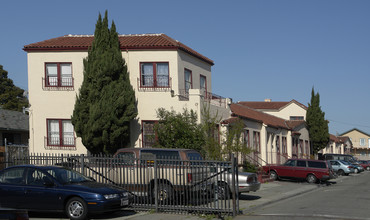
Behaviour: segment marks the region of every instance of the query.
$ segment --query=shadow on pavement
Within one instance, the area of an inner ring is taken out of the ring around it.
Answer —
[[[260,196],[256,196],[247,194],[242,194],[239,196],[239,200],[244,200],[251,201],[256,200],[261,198]]]
[[[89,216],[89,219],[112,219],[121,217],[125,217],[137,214],[137,212],[130,210],[123,210],[121,211],[113,212],[109,213],[105,213],[92,215]],[[41,219],[68,219],[66,215],[63,213],[62,212],[58,213],[47,213],[33,212],[29,212],[29,217],[30,219],[34,218]]]

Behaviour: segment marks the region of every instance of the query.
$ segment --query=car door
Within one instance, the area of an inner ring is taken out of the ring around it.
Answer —
[[[57,184],[51,185],[45,185],[45,178],[47,178],[49,183],[53,183],[53,181],[48,177],[46,173],[38,169],[30,168],[27,172],[26,185],[24,189],[24,196],[25,194],[24,203],[24,207],[20,208],[35,210],[58,210],[63,209],[62,201],[59,201],[59,195],[58,197],[59,192]]]
[[[287,178],[293,178],[294,176],[295,168],[296,164],[296,160],[292,159],[288,160],[283,166],[279,166],[277,170],[279,176]]]
[[[27,168],[21,167],[15,167],[9,169],[3,170],[0,174],[0,207],[15,208],[19,208],[24,205],[24,189],[25,183],[24,179],[25,169]]]
[[[295,178],[298,178],[302,179],[306,178],[307,174],[307,165],[305,160],[297,160],[297,161],[294,173]]]
[[[340,168],[340,163],[336,161],[330,161],[331,166],[334,171],[337,172]]]

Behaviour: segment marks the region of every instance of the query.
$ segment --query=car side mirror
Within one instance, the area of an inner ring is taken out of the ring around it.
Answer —
[[[49,187],[54,186],[54,182],[47,177],[45,175],[43,178],[43,185]]]

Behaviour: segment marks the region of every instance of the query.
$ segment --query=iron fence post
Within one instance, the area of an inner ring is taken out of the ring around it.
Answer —
[[[86,172],[84,166],[84,154],[81,154],[81,159],[80,157],[81,161],[81,170],[84,175],[86,175]]]
[[[235,188],[236,190],[235,179],[235,169],[236,171],[235,167],[236,165],[235,161],[235,157],[233,153],[231,158],[232,160],[232,186],[234,187],[230,187],[232,190],[232,198],[233,208],[232,206],[233,212],[233,217],[237,216],[236,215],[236,192]]]
[[[154,191],[155,207],[155,211],[158,212],[158,183],[157,168],[158,168],[157,165],[157,159],[154,159],[154,173],[153,171],[154,175]]]

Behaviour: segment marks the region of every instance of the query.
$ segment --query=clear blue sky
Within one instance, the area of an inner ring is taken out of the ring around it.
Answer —
[[[24,45],[68,34],[93,34],[98,14],[108,10],[110,23],[113,19],[120,34],[164,33],[192,48],[215,61],[212,71],[212,79],[213,93],[226,97],[230,97],[235,101],[262,101],[266,98],[270,98],[274,101],[289,101],[294,99],[306,105],[310,102],[312,87],[320,94],[322,110],[326,113],[326,117],[330,122],[329,127],[332,134],[342,133],[355,127],[370,134],[370,0],[243,0],[189,0],[185,1],[167,0],[128,1],[122,0],[65,0],[61,1],[43,0],[1,0],[0,22],[1,26],[0,43],[0,63],[9,73],[9,78],[14,80],[15,85],[27,90],[27,62],[26,53],[22,49]]]

